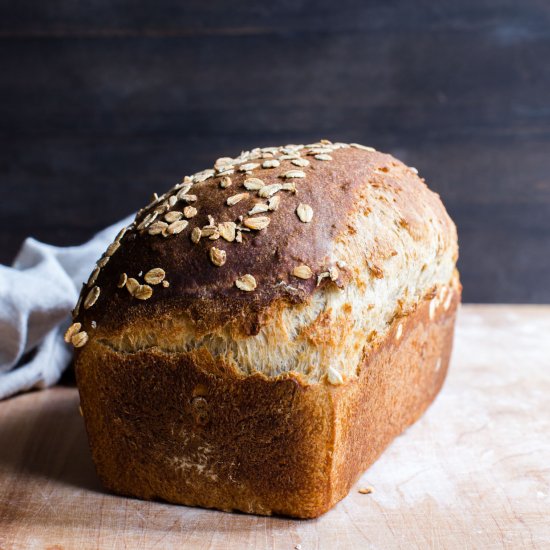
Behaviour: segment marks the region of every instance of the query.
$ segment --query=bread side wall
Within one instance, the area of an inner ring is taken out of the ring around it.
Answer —
[[[279,514],[315,517],[330,505],[329,476],[334,423],[325,385],[305,386],[293,376],[275,381],[259,375],[244,377],[219,361],[215,361],[207,351],[172,354],[149,350],[130,355],[116,352],[95,342],[78,357],[76,372],[83,413],[96,469],[105,486],[116,493],[147,499],[158,499],[181,504],[261,514]]]

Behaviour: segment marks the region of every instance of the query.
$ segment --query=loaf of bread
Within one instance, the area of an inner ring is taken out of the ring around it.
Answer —
[[[216,161],[214,167],[188,177],[139,211],[133,224],[123,229],[105,252],[83,288],[66,340],[75,346],[75,367],[83,414],[97,471],[105,486],[118,494],[218,509],[309,518],[321,515],[346,495],[360,475],[402,431],[419,417],[437,394],[445,377],[452,345],[454,320],[461,289],[455,266],[458,254],[456,230],[437,195],[430,191],[414,169],[369,147],[324,141],[312,144],[260,148]]]

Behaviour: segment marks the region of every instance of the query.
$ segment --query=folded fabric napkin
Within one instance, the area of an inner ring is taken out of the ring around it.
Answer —
[[[81,246],[69,247],[57,247],[45,244],[31,238],[26,239],[11,268],[0,265],[0,399],[31,388],[44,388],[55,384],[70,361],[72,355],[70,347],[63,341],[63,335],[70,322],[70,313],[76,302],[83,282],[87,280],[95,263],[111,242],[123,225],[128,225],[134,217],[130,217],[105,229]]]

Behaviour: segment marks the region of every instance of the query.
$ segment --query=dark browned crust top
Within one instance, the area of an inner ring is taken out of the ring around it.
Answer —
[[[237,172],[231,175],[232,185],[224,189],[220,187],[221,177],[214,177],[193,185],[189,193],[198,196],[193,205],[199,211],[182,233],[164,237],[131,227],[120,241],[120,246],[101,270],[93,286],[100,287],[100,296],[90,308],[80,307],[75,318],[86,331],[98,325],[106,329],[130,324],[144,317],[188,315],[200,332],[214,330],[231,321],[245,334],[254,334],[258,332],[271,306],[282,301],[289,304],[304,302],[318,288],[317,276],[331,267],[330,253],[337,235],[354,230],[348,224],[352,214],[356,213],[362,187],[368,185],[391,188],[403,216],[403,221],[412,235],[423,223],[415,203],[426,198],[425,186],[416,173],[389,155],[353,147],[346,147],[331,151],[331,161],[317,160],[314,155],[301,155],[311,162],[307,167],[295,167],[290,160],[283,160],[278,168],[256,168],[252,174]],[[267,229],[243,233],[243,243],[202,238],[199,243],[193,243],[190,237],[193,228],[208,225],[208,214],[218,223],[238,220],[239,216],[247,217],[247,213],[258,199],[255,192],[234,206],[226,206],[227,197],[246,191],[242,184],[247,177],[260,177],[266,185],[294,181],[298,192],[278,191],[281,198],[279,209],[263,214],[271,219]],[[170,286],[154,285],[151,298],[144,300],[135,299],[125,288],[117,288],[122,273],[144,284],[143,275],[153,268],[163,268]],[[246,274],[252,274],[258,283],[255,290],[248,293],[234,286],[236,279]],[[227,252],[227,262],[218,268],[209,260],[209,249],[214,246]],[[301,202],[313,208],[313,221],[303,224],[295,211]],[[310,266],[314,276],[306,280],[292,276],[293,269],[300,264]],[[280,175],[292,169],[305,171],[306,178],[283,180]],[[429,193],[429,197],[442,219],[448,219],[437,195]],[[349,276],[343,268],[335,284],[343,284]],[[91,288],[85,286],[82,293],[84,299]],[[328,276],[321,284],[334,284]],[[185,204],[179,203],[173,209],[182,210]],[[143,219],[146,211],[138,215],[137,223]],[[243,162],[262,163],[264,159]]]

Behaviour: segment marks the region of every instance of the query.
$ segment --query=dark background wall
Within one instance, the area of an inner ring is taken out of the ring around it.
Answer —
[[[81,2],[71,0],[23,2],[1,0],[0,11],[0,262],[10,262],[23,239],[30,235],[55,244],[76,244],[144,204],[153,191],[162,191],[185,175],[210,165],[215,158],[256,146],[309,141],[324,137],[335,140],[361,142],[392,153],[419,169],[431,187],[441,194],[459,229],[464,296],[467,301],[550,302],[550,4],[547,0],[373,1],[292,0],[265,2],[207,0],[140,2],[134,0]]]

